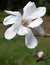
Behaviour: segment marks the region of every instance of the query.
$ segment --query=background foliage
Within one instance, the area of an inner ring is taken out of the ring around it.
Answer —
[[[0,3],[0,10],[6,10],[4,9],[11,10],[18,10],[24,7],[28,1],[34,1],[35,2],[37,6],[46,6],[47,8],[47,14],[50,15],[50,0],[1,0]]]

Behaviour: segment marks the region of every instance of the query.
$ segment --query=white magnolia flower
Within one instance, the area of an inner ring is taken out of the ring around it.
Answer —
[[[37,54],[39,58],[42,58],[44,56],[44,52],[43,51],[39,51],[41,52],[37,52],[39,53]]]
[[[35,48],[36,47],[38,43],[37,40],[33,34],[30,28],[35,28],[35,26],[39,32],[39,26],[42,24],[43,21],[41,17],[44,16],[45,12],[46,14],[46,8],[44,7],[38,7],[37,9],[35,3],[30,1],[31,2],[26,3],[28,4],[23,8],[23,15],[19,14],[21,13],[17,11],[7,11],[5,10],[6,13],[10,14],[12,14],[8,16],[4,19],[3,24],[6,25],[13,24],[11,27],[6,30],[5,34],[5,38],[9,40],[13,38],[13,36],[14,38],[16,34],[20,35],[22,35],[20,36],[25,35],[25,42],[27,47],[31,49]],[[38,27],[38,28],[37,28],[37,27]]]

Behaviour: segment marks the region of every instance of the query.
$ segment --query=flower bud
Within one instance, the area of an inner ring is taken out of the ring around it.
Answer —
[[[37,53],[37,55],[40,59],[41,58],[44,56],[44,52],[42,51],[41,51]]]

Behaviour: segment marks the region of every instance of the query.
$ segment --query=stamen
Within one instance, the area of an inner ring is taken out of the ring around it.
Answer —
[[[24,19],[22,21],[22,25],[25,26],[29,25],[28,24],[28,20]]]

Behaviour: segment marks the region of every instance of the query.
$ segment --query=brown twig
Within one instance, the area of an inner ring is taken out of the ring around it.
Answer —
[[[46,37],[50,37],[50,34],[46,33],[43,35],[35,34],[35,36],[40,37],[41,36]]]
[[[44,37],[50,37],[50,34],[46,33],[43,35],[35,34],[35,36],[39,37],[43,36]],[[3,24],[1,21],[0,24]]]

